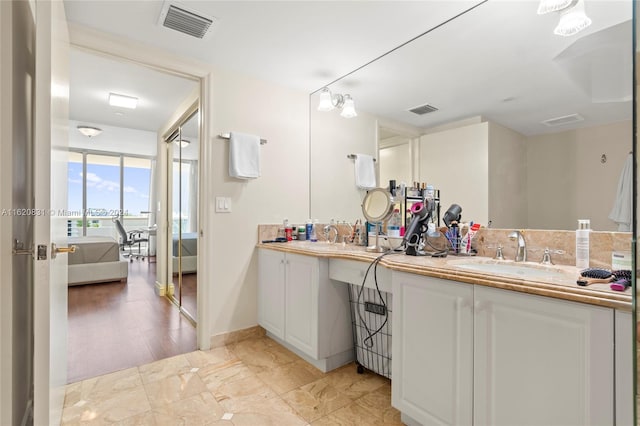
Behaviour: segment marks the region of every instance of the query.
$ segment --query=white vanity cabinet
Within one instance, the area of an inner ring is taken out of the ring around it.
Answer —
[[[614,375],[614,309],[596,306],[394,271],[392,278],[394,299],[392,404],[403,413],[403,419],[407,424],[438,425],[474,425],[509,426],[519,424],[544,425],[614,425]],[[628,403],[622,403],[616,414],[620,421],[629,415]],[[628,327],[623,322],[618,333],[623,334]],[[621,367],[630,374],[630,363]]]
[[[329,279],[328,268],[328,260],[319,258],[265,249],[259,249],[258,254],[259,267],[258,288],[258,322],[271,336],[303,357],[322,371],[328,371],[353,360],[353,345],[347,286]]]
[[[473,285],[399,272],[392,272],[394,321],[392,331],[393,339],[392,404],[403,413],[423,425],[470,425],[472,421],[473,385]]]
[[[474,425],[509,426],[517,424],[546,425],[614,425],[614,313],[613,309],[486,287],[476,286],[474,292]]]

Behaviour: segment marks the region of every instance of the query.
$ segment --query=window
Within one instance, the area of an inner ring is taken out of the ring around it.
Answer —
[[[68,236],[109,236],[118,239],[119,235],[115,227],[114,218],[121,218],[125,229],[135,229],[148,225],[152,160],[148,158],[143,158],[118,155],[86,153],[71,151],[69,155],[68,178]]]

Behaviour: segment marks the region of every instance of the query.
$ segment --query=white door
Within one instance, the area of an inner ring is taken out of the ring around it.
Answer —
[[[67,223],[61,212],[67,208],[68,85],[69,42],[63,1],[36,0],[36,63],[34,185],[36,213],[34,217],[34,230],[36,247],[46,248],[46,259],[39,260],[36,252],[34,274],[34,425],[60,424],[66,377],[67,309],[67,254],[53,256],[52,243],[63,248],[67,246]]]
[[[472,425],[473,375],[473,285],[411,274],[393,273],[393,358],[392,405],[423,425]]]
[[[285,339],[285,309],[284,305],[285,301],[285,253],[262,249],[258,251],[259,255],[258,266],[259,271],[258,278],[258,323],[268,331],[280,339]]]
[[[300,350],[314,358],[318,359],[318,302],[319,260],[315,257],[291,254],[287,254],[285,261],[285,340]]]
[[[479,286],[475,286],[474,318],[474,425],[508,426],[515,425],[597,425],[601,426],[614,424],[614,372],[613,309]]]

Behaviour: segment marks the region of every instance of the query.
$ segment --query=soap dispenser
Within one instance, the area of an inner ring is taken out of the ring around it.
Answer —
[[[576,247],[575,251],[576,261],[576,268],[585,269],[589,267],[590,231],[590,220],[586,219],[578,220],[578,228],[576,231]]]

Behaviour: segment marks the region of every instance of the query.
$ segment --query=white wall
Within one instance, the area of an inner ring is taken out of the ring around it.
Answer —
[[[613,206],[618,180],[626,158],[631,149],[632,131],[632,121],[612,124],[531,137],[527,138],[528,179],[527,183],[529,228],[560,229],[575,229],[578,219],[591,219],[591,228],[600,231],[617,231],[616,224],[607,217]],[[607,163],[601,163],[601,154],[607,154]]]
[[[380,186],[387,186],[390,179],[395,179],[398,186],[402,181],[410,186],[413,179],[412,172],[411,139],[403,137],[394,137],[392,145],[384,148],[381,147],[379,151],[379,162]],[[389,143],[389,140],[384,141]]]
[[[303,223],[308,217],[309,185],[309,157],[308,94],[217,69],[211,75],[212,95],[209,100],[211,108],[207,117],[203,117],[211,130],[212,139],[202,142],[210,154],[203,154],[202,165],[210,171],[209,192],[205,194],[203,202],[208,203],[208,214],[204,219],[209,235],[201,240],[201,244],[207,244],[211,254],[209,261],[210,272],[210,297],[207,302],[210,318],[210,336],[257,325],[257,224],[280,223],[286,216],[294,224]],[[235,131],[255,134],[268,141],[261,148],[261,177],[253,180],[240,180],[228,177],[229,142],[214,135]],[[216,196],[231,197],[232,213],[214,213]]]
[[[488,194],[489,206],[489,218],[492,222],[492,227],[499,228],[520,228],[524,224],[528,223],[527,214],[527,170],[525,137],[512,130],[495,123],[489,122],[489,190]]]
[[[466,222],[472,221],[486,225],[488,221],[489,174],[488,169],[488,122],[455,128],[437,133],[427,134],[420,138],[420,162],[419,181],[431,184],[440,191],[440,196],[443,216],[451,204],[459,204],[462,208],[462,220]]]
[[[607,218],[614,204],[619,178],[628,155],[632,148],[631,143],[633,136],[632,120],[628,121],[584,129],[576,130],[577,149],[576,156],[576,219],[573,223],[577,225],[577,219],[590,219],[592,228],[601,231],[617,231],[617,224]],[[607,159],[605,163],[600,162],[602,154],[606,155]]]

